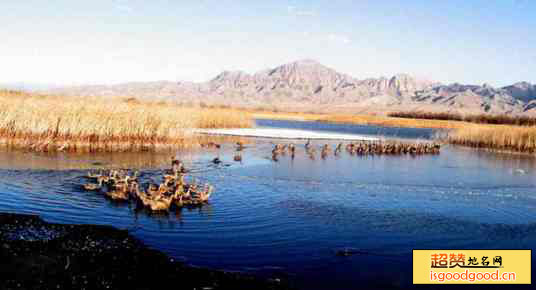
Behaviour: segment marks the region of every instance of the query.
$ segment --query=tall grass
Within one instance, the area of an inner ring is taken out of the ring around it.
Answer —
[[[400,118],[412,118],[410,120],[437,121],[451,121],[459,125],[448,133],[446,141],[452,144],[461,145],[476,148],[504,151],[511,151],[527,153],[536,153],[536,118],[525,116],[491,115],[484,114],[474,115],[463,115],[455,113],[412,112],[397,112],[389,114],[389,116]]]
[[[480,114],[464,115],[458,113],[446,112],[430,112],[410,111],[408,112],[395,112],[389,113],[389,117],[406,118],[416,119],[439,120],[462,121],[481,124],[502,124],[506,125],[529,126],[536,126],[536,118],[528,116],[513,116],[501,114],[501,115]]]
[[[447,140],[449,143],[478,148],[482,148],[496,150],[514,151],[528,153],[536,153],[536,127],[507,126],[505,125],[496,126],[476,125],[474,126],[469,126],[455,130],[448,135]]]
[[[192,131],[193,128],[236,128],[253,126],[248,114],[233,110],[200,108],[185,108],[177,105],[161,103],[143,103],[133,100],[94,98],[72,98],[57,96],[43,96],[7,91],[0,91],[0,143],[6,146],[25,148],[40,151],[64,150],[69,151],[140,151],[192,146],[196,144],[195,136]]]

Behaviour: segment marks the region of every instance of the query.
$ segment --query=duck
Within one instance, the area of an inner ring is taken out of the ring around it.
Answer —
[[[242,160],[242,155],[240,154],[236,154],[233,159],[233,160],[237,162],[241,162]]]
[[[217,164],[219,164],[223,162],[217,157],[213,159],[212,162],[212,163]]]
[[[334,152],[334,155],[337,155],[335,156],[339,155],[342,150],[342,148],[343,144],[341,143],[339,143],[336,148]]]
[[[129,181],[137,181],[139,176],[139,172],[137,169],[132,176],[128,175],[127,175],[124,177],[129,179]]]
[[[278,161],[278,157],[282,152],[282,148],[281,144],[276,144],[273,149],[272,152],[272,160],[276,162]]]
[[[204,190],[203,190],[199,192],[196,192],[196,197],[194,198],[194,202],[199,203],[206,203],[209,199],[213,191],[213,186],[206,184]]]
[[[104,181],[102,178],[98,178],[98,183],[88,183],[83,185],[84,189],[88,191],[97,191],[101,189]]]
[[[171,174],[181,173],[185,173],[187,172],[183,164],[180,160],[178,160],[173,157],[172,159],[171,168]]]
[[[310,146],[306,148],[306,152],[309,156],[310,159],[313,160],[315,159],[316,150],[317,149],[311,146]]]
[[[152,211],[165,211],[169,210],[170,207],[173,200],[173,196],[164,196],[157,199],[152,199],[148,200],[148,205]]]
[[[196,185],[193,185],[188,187],[187,191],[182,194],[180,202],[184,205],[190,204],[191,205],[198,205],[203,203],[207,201],[209,199],[206,195],[208,189],[207,185],[206,185],[204,190],[202,190],[198,189]]]
[[[328,150],[324,150],[324,148],[321,152],[321,157],[322,159],[326,159],[326,158],[328,155]]]
[[[441,145],[437,143],[436,143],[432,145],[432,153],[436,154],[440,153],[440,151]]]
[[[291,143],[288,145],[288,149],[291,154],[294,154],[295,152],[295,145],[292,143]]]
[[[245,148],[244,144],[240,141],[239,141],[237,142],[236,143],[237,147],[236,148],[237,151],[241,151]]]
[[[190,196],[189,189],[187,193],[184,192],[184,186],[182,185],[177,185],[175,190],[175,194],[173,202],[178,207],[182,207],[184,204],[183,199],[186,195]]]
[[[133,185],[133,193],[137,198],[138,200],[143,202],[143,200],[150,197],[150,195],[144,191],[141,191],[139,187],[139,183],[138,185],[137,183]]]
[[[162,194],[158,196],[154,197],[149,197],[149,200],[146,200],[146,202],[150,208],[154,211],[169,210],[171,203],[175,203],[178,207],[181,204],[185,196],[184,190],[184,186],[179,185],[173,190],[169,190],[173,192],[170,194]]]
[[[176,174],[165,174],[164,173],[163,178],[164,183],[168,183],[173,181],[178,178],[178,175]]]
[[[169,192],[170,188],[169,187],[166,183],[161,183],[159,187],[156,196],[161,196],[165,195]]]
[[[113,182],[116,183],[118,182],[120,178],[119,173],[117,170],[110,170],[108,177],[109,182]]]
[[[154,184],[150,184],[148,188],[147,189],[147,194],[150,196],[155,196],[157,195],[159,191],[158,192],[158,187]]]
[[[135,199],[137,196],[135,188],[139,186],[137,181],[134,181],[130,183],[128,187],[128,192],[129,196]]]
[[[178,185],[183,185],[185,184],[185,180],[184,179],[185,175],[183,174],[179,174],[178,178],[175,180],[175,184]]]
[[[103,173],[101,169],[100,173],[96,173],[88,172],[86,177],[90,179],[97,179],[102,176],[103,176]]]
[[[175,198],[173,199],[173,203],[178,207],[180,208],[184,206],[183,195],[184,194],[177,194]]]
[[[312,146],[311,145],[310,139],[308,139],[305,145],[305,148],[308,149]]]
[[[272,149],[272,154],[279,154],[284,153],[285,147],[281,144],[275,144],[273,151]]]
[[[106,192],[106,195],[113,200],[121,201],[125,201],[129,199],[129,191],[128,184],[126,183],[120,183],[113,186],[116,187],[112,190]]]
[[[294,159],[295,157],[295,145],[291,143],[288,148],[289,151],[291,156],[291,159]]]
[[[178,172],[180,171],[176,171],[172,174],[165,174],[163,175],[163,179],[165,184],[174,183],[178,181],[180,182],[183,181],[184,175],[185,174]]]
[[[148,196],[145,192],[141,191],[140,192],[139,186],[137,186],[133,189],[135,190],[135,194],[139,199],[144,206],[149,208],[153,211],[162,211],[169,210],[172,201],[174,197],[175,196],[166,196],[156,197]]]
[[[327,144],[325,144],[322,148],[321,152],[321,156],[324,160],[325,159],[330,151],[329,145]]]
[[[188,185],[190,186],[187,186],[187,190],[185,192],[184,190],[184,186],[182,192],[182,194],[181,195],[183,200],[190,200],[192,197],[191,193],[192,191],[192,185]]]
[[[128,185],[131,181],[134,181],[131,179],[133,178],[127,175],[126,175],[118,181],[119,183]]]

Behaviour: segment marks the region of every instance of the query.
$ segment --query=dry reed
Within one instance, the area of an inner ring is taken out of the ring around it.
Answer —
[[[455,130],[448,135],[447,139],[449,143],[478,148],[482,148],[496,150],[514,151],[528,153],[536,153],[536,127],[528,127],[514,126],[498,125],[494,126],[476,125]]]
[[[23,148],[39,151],[147,151],[191,146],[197,144],[192,128],[231,128],[252,127],[252,121],[248,114],[232,110],[200,108],[185,108],[177,105],[161,103],[141,103],[137,101],[114,98],[71,98],[59,96],[42,96],[10,91],[0,91],[0,143],[5,146]]]
[[[446,112],[430,112],[411,111],[407,112],[395,112],[389,113],[389,117],[405,118],[416,119],[439,120],[462,121],[481,124],[498,124],[522,126],[532,126],[536,125],[536,118],[528,116],[513,116],[501,114],[500,115],[484,114],[473,114],[463,115],[458,113]]]

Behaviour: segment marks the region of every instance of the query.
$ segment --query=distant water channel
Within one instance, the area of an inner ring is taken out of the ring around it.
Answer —
[[[364,284],[370,287],[386,288],[411,287],[411,250],[417,248],[483,248],[532,249],[536,243],[536,159],[530,156],[486,153],[457,147],[443,146],[441,155],[413,156],[351,156],[345,153],[337,157],[310,159],[304,154],[302,145],[298,146],[296,158],[281,157],[278,162],[271,161],[270,152],[276,140],[253,139],[244,151],[242,162],[233,162],[234,146],[227,143],[220,151],[177,152],[199,181],[212,183],[217,188],[209,205],[199,209],[157,215],[137,210],[134,205],[112,203],[96,193],[84,192],[80,187],[88,168],[109,167],[135,167],[144,169],[143,181],[158,176],[169,160],[169,154],[127,153],[87,155],[43,154],[16,152],[0,152],[0,211],[39,214],[51,222],[111,225],[129,230],[148,245],[193,265],[253,273],[263,276],[286,276],[300,289],[355,289]],[[429,138],[435,133],[428,129],[402,129],[322,123],[263,120],[257,124],[263,127],[293,128],[405,138]],[[335,255],[338,249],[353,248],[358,254],[346,257]],[[224,163],[216,166],[210,162],[217,155]]]
[[[309,130],[323,132],[327,132],[351,134],[355,134],[367,136],[412,139],[431,139],[437,134],[437,129],[423,128],[387,127],[368,125],[351,125],[338,123],[324,122],[300,121],[275,120],[267,119],[260,119],[256,121],[257,127],[278,128],[292,129]]]

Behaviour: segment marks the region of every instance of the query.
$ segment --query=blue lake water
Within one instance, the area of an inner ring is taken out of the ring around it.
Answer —
[[[411,250],[417,248],[507,248],[532,249],[536,243],[536,159],[530,156],[486,153],[458,147],[443,146],[440,155],[413,156],[353,156],[346,154],[311,160],[303,152],[303,146],[299,144],[295,160],[282,156],[277,163],[270,159],[274,140],[254,139],[244,151],[242,163],[233,162],[234,146],[228,143],[222,149],[197,152],[177,152],[199,181],[212,183],[216,189],[209,205],[196,209],[157,215],[137,210],[133,204],[114,204],[99,194],[81,191],[80,185],[88,168],[103,166],[143,168],[142,181],[157,177],[167,165],[170,154],[130,153],[79,155],[0,152],[0,211],[39,214],[51,222],[112,225],[129,230],[147,244],[190,264],[228,270],[249,272],[264,276],[285,275],[300,289],[356,289],[360,285],[382,288],[412,287]],[[423,129],[393,131],[389,128],[306,122],[259,121],[258,126],[293,128],[409,138],[429,138],[433,133]],[[360,250],[360,254],[347,257],[336,256],[336,250],[347,247]],[[210,162],[217,155],[225,162],[217,166]]]
[[[414,128],[392,127],[387,127],[368,125],[352,125],[328,122],[294,121],[280,120],[260,119],[255,121],[258,127],[277,128],[285,128],[316,131],[327,132],[332,132],[350,134],[356,134],[368,136],[380,136],[401,139],[430,139],[436,135],[437,130],[428,128]]]

